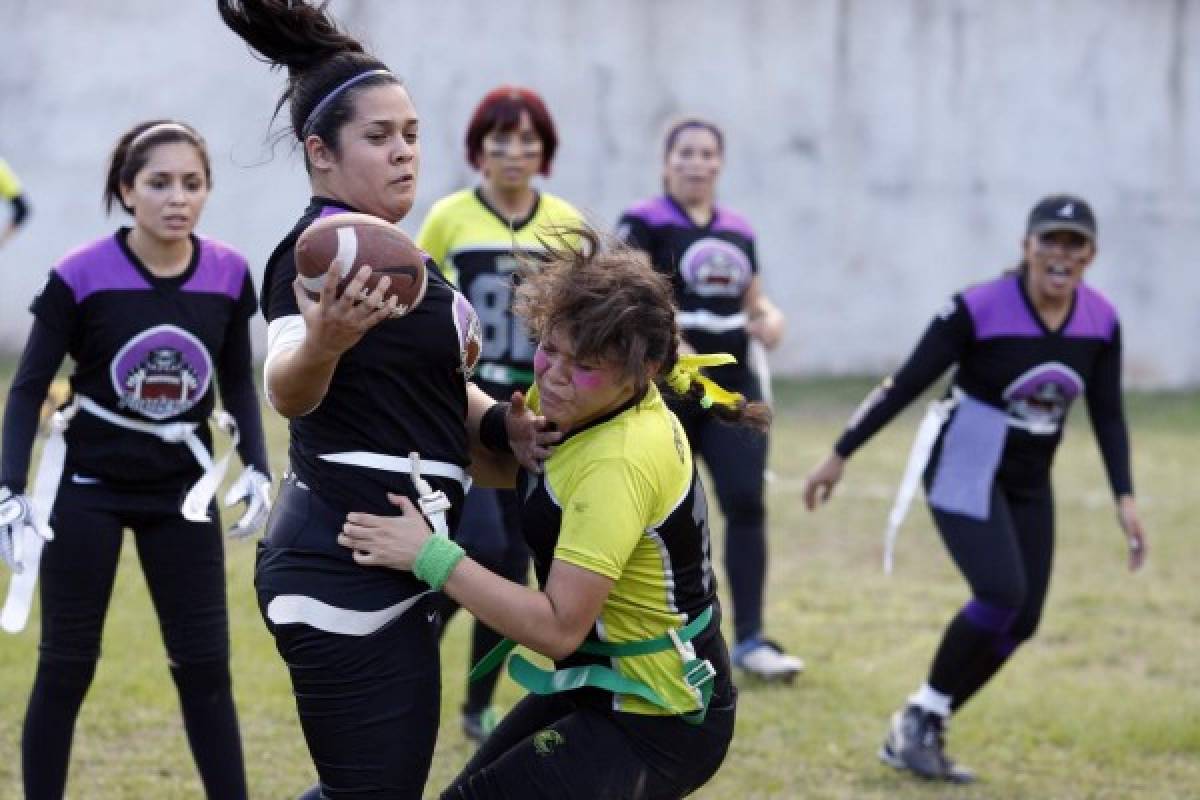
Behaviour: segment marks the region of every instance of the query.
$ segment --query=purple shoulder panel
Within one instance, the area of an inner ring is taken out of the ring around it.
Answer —
[[[329,205],[323,206],[317,218],[320,219],[337,214],[352,213],[346,209],[339,206]]]
[[[204,237],[197,237],[201,247],[201,253],[194,273],[182,288],[183,291],[202,293],[222,294],[236,300],[240,297],[248,267],[247,263],[243,256],[231,247],[217,240]]]
[[[1069,337],[1086,338],[1111,339],[1116,328],[1117,316],[1115,307],[1099,292],[1081,283],[1077,290],[1076,305],[1071,319],[1063,334]]]
[[[114,234],[75,249],[62,258],[54,269],[71,290],[77,304],[82,303],[88,296],[99,291],[145,289],[150,288],[146,280],[130,262],[118,243]]]
[[[752,240],[754,236],[754,231],[746,218],[736,212],[724,207],[718,206],[715,212],[715,217],[712,227],[712,231],[722,231],[733,232]]]
[[[639,218],[651,226],[675,225],[685,227],[691,227],[692,223],[681,214],[677,207],[664,196],[661,196],[639,203],[627,210],[626,214]]]
[[[1007,275],[991,281],[970,287],[962,293],[965,304],[972,319],[977,340],[1006,336],[1019,337],[1040,336],[1044,333],[1032,316],[1020,293],[1017,275]]]

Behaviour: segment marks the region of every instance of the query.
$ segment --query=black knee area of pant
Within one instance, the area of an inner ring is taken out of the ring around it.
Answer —
[[[722,510],[730,526],[752,526],[761,525],[765,517],[765,504],[761,496],[748,494],[742,495],[735,495],[724,503]]]
[[[198,699],[231,692],[231,675],[228,662],[223,660],[192,664],[171,664],[170,669],[171,676],[181,696]]]
[[[99,630],[93,635],[85,635],[78,632],[59,632],[53,621],[44,619],[41,640],[39,647],[40,662],[71,663],[90,663],[94,666],[101,656],[101,635]]]
[[[225,621],[223,617],[203,624],[164,626],[163,630],[169,662],[173,668],[178,665],[204,665],[222,663],[227,663],[230,657],[228,629]]]
[[[43,657],[39,659],[34,687],[34,692],[50,692],[57,696],[76,696],[80,698],[85,695],[94,677],[97,664],[97,659],[69,659],[49,658]]]
[[[1035,635],[1040,623],[1040,614],[1031,618],[1026,618],[1019,616],[1008,632],[1008,637],[1012,642],[1014,647],[1019,645],[1031,639]]]
[[[1012,628],[1019,622],[1020,614],[1028,599],[1028,593],[1024,582],[992,586],[988,587],[987,591],[976,594],[975,599],[984,603],[993,608],[1008,610],[1014,614],[1014,621],[1007,627]]]

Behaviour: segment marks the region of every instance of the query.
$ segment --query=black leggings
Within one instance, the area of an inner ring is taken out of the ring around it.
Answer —
[[[948,551],[969,584],[973,596],[948,625],[932,665],[928,681],[931,687],[952,697],[952,709],[958,709],[994,675],[1021,643],[1034,635],[1041,617],[1052,569],[1054,546],[1054,511],[1051,485],[1047,483],[1033,488],[1012,489],[993,486],[988,519],[981,520],[933,509],[934,519]]]
[[[668,800],[685,796],[703,785],[715,774],[724,759],[734,732],[735,710],[732,700],[711,705],[703,725],[693,726],[676,717],[652,716],[598,710],[577,704],[566,694],[543,696],[529,694],[510,711],[443,795],[441,800],[563,800],[606,799]]]
[[[710,473],[720,509],[726,521],[724,561],[730,587],[736,644],[762,634],[765,585],[767,577],[767,557],[765,481],[768,453],[768,436],[753,430],[722,422],[692,401],[673,397],[669,403],[685,427],[693,452],[702,458]],[[759,400],[757,381],[746,381],[725,388],[740,390],[751,400]]]
[[[515,491],[475,488],[466,495],[455,541],[463,546],[469,556],[491,571],[509,580],[523,585],[527,583],[530,557],[521,529],[520,504]],[[475,682],[467,681],[463,711],[480,712],[489,706],[502,670],[494,670]],[[473,620],[469,668],[483,657],[504,638],[477,620]],[[438,597],[444,625],[460,606],[444,594]]]
[[[212,523],[191,523],[178,515],[179,496],[144,496],[114,492],[95,485],[77,485],[67,478],[60,488],[51,520],[56,538],[46,546],[40,566],[41,636],[37,674],[27,709],[22,736],[22,757],[25,794],[32,800],[63,797],[75,722],[100,656],[101,635],[117,569],[124,527],[132,528],[138,555],[157,614],[170,670],[180,698],[188,739],[208,798],[245,798],[246,790],[241,745],[231,688],[223,542],[214,507]]]
[[[285,477],[268,525],[266,540],[260,543],[255,580],[261,613],[288,668],[301,727],[320,780],[320,796],[333,800],[356,798],[420,799],[430,766],[439,725],[440,679],[436,613],[432,594],[425,594],[396,618],[366,635],[333,634],[302,622],[274,623],[269,617],[270,603],[280,595],[306,595],[336,608],[354,611],[380,609],[411,597],[420,590],[410,573],[358,566],[334,539],[346,515],[294,481]]]

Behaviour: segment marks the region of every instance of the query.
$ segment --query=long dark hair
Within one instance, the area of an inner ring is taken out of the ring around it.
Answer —
[[[276,117],[286,103],[289,107],[291,130],[301,143],[310,135],[317,135],[336,155],[339,151],[339,129],[354,116],[353,99],[357,92],[373,86],[402,83],[383,63],[368,53],[360,42],[341,30],[325,12],[326,2],[313,7],[302,0],[217,0],[217,8],[225,24],[243,39],[272,68],[287,68],[287,84],[275,107]],[[345,84],[359,76],[363,76],[349,87]],[[306,153],[306,168],[310,167]]]
[[[654,363],[661,365],[655,379],[661,381],[677,366],[681,341],[670,280],[654,269],[645,253],[585,226],[554,229],[542,242],[545,251],[522,257],[513,312],[522,317],[534,339],[542,339],[552,330],[562,331],[573,343],[576,359],[614,365],[623,377],[633,381],[637,394],[646,389],[645,364]],[[742,400],[735,408],[713,403],[709,411],[719,418],[763,430],[769,426],[770,411],[764,404]],[[703,384],[693,380],[685,393],[699,403],[706,394]]]
[[[204,169],[206,185],[210,188],[212,184],[210,160],[205,142],[197,131],[186,123],[165,119],[140,122],[120,136],[110,156],[103,196],[105,211],[111,213],[114,202],[128,213],[134,211],[125,202],[120,193],[121,186],[131,187],[137,175],[146,164],[152,149],[159,145],[175,142],[186,142],[194,147],[201,159]]]

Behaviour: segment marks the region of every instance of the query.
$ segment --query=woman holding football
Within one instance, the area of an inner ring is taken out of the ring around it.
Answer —
[[[510,429],[526,464],[549,454],[534,443],[532,414],[523,414],[522,398],[499,405],[467,381],[478,352],[478,322],[468,302],[431,267],[423,300],[401,317],[394,314],[396,298],[385,300],[386,276],[363,298],[370,267],[362,267],[342,294],[330,280],[317,301],[309,298],[297,280],[295,245],[300,234],[319,217],[350,211],[370,214],[394,224],[412,207],[420,161],[420,120],[404,83],[318,7],[284,0],[218,0],[224,22],[268,62],[287,69],[288,83],[280,103],[288,105],[291,128],[302,150],[312,196],[303,215],[270,255],[264,278],[263,309],[269,325],[265,373],[268,401],[290,421],[289,468],[258,559],[256,585],[263,616],[289,669],[302,728],[321,783],[312,796],[419,798],[428,773],[439,721],[438,615],[429,588],[410,575],[363,567],[335,540],[349,510],[389,513],[388,493],[438,495],[453,530],[468,482],[467,465],[487,458],[479,448],[481,427],[493,448],[508,446]]]

